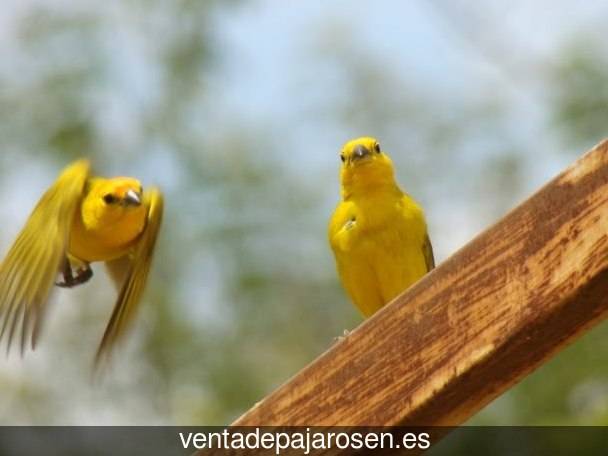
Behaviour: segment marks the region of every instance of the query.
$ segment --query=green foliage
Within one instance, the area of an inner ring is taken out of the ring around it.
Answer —
[[[605,137],[608,123],[608,60],[605,53],[605,48],[591,38],[585,39],[581,37],[565,49],[559,65],[551,73],[552,93],[552,101],[554,108],[554,118],[558,128],[573,145],[578,147],[592,145]]]

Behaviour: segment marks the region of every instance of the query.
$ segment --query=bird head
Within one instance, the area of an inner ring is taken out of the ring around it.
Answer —
[[[83,210],[90,219],[90,223],[112,223],[121,220],[139,220],[145,217],[146,209],[143,204],[143,191],[141,183],[136,179],[129,177],[116,177],[108,179],[100,178],[94,178],[90,180],[89,185],[88,194],[83,204]]]
[[[142,202],[142,195],[143,191],[141,183],[136,179],[128,177],[117,177],[106,180],[98,186],[97,192],[104,206],[112,208],[123,208],[127,210],[141,206]]]
[[[344,195],[360,192],[358,191],[367,192],[387,187],[393,187],[396,185],[394,177],[394,170],[392,162],[390,158],[381,148],[377,140],[372,137],[360,137],[347,142],[340,151],[340,158],[342,162],[341,171],[341,179]]]

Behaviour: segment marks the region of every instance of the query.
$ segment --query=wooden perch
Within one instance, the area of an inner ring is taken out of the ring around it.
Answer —
[[[607,140],[586,154],[533,196],[455,254],[414,286],[391,303],[237,420],[234,426],[310,426],[314,425],[367,426],[458,425],[603,319],[608,311],[608,144]]]

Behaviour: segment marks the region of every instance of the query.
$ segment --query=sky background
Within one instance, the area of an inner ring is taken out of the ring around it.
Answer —
[[[181,1],[128,1],[6,0],[0,20],[0,249],[5,253],[36,202],[63,166],[78,157],[89,156],[100,175],[135,175],[146,184],[160,185],[167,196],[166,216],[151,283],[133,331],[101,381],[91,381],[91,361],[116,296],[100,266],[90,284],[71,291],[57,290],[39,349],[22,359],[14,353],[0,362],[0,424],[224,424],[231,421],[329,347],[334,337],[362,321],[340,289],[326,237],[326,223],[338,199],[339,149],[346,140],[361,135],[374,135],[394,160],[400,184],[424,206],[438,264],[605,136],[608,117],[608,48],[602,35],[608,2],[526,1],[382,1],[282,2],[277,0],[209,2]],[[608,344],[605,324],[481,412],[475,424],[605,424],[608,417]]]

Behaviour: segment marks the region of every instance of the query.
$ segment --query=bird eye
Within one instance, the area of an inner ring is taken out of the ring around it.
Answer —
[[[340,156],[341,161],[344,162],[345,162],[345,157],[342,153]]]
[[[374,145],[374,149],[377,154],[381,153],[381,149],[379,143],[375,143]]]
[[[112,204],[112,203],[116,202],[116,197],[113,195],[109,193],[107,195],[106,193],[103,197],[104,202],[108,204]]]

